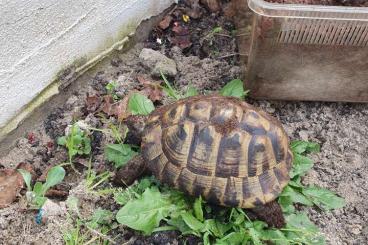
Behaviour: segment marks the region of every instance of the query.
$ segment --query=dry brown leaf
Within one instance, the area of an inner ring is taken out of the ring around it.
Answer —
[[[175,34],[173,37],[169,37],[170,42],[174,45],[179,47],[182,49],[184,49],[190,47],[192,44],[190,34],[188,27],[180,25],[178,22],[175,22],[173,27],[172,30]]]
[[[200,0],[201,3],[212,12],[219,12],[221,9],[221,4],[219,0]]]
[[[0,172],[0,208],[3,208],[9,206],[16,198],[18,194],[23,187],[24,182],[23,179],[22,175],[16,170],[19,169],[24,169],[33,174],[33,170],[30,164],[22,163],[21,163],[15,168],[17,169],[1,169]]]
[[[66,198],[67,197],[69,193],[67,191],[54,189],[49,189],[45,194],[46,197],[62,198]]]
[[[162,98],[164,94],[162,90],[161,83],[161,81],[151,81],[147,79],[142,76],[138,76],[137,79],[144,87],[145,88],[141,91],[151,100],[154,101],[160,101]]]
[[[143,86],[147,85],[151,83],[151,81],[142,76],[137,76],[137,80],[143,85],[145,85]]]
[[[190,36],[188,35],[186,36],[178,36],[170,37],[170,39],[169,39],[172,44],[181,48],[182,49],[184,49],[189,47],[193,44],[192,43],[190,40]]]
[[[180,25],[179,23],[175,22],[173,27],[172,30],[177,35],[181,36],[185,36],[190,34],[188,27]]]
[[[191,0],[186,2],[188,6],[189,4],[190,8],[185,8],[185,10],[184,10],[187,15],[194,19],[197,19],[201,17],[203,13],[202,14],[202,9],[199,4],[199,0]]]
[[[130,93],[123,98],[124,99],[117,101],[119,102],[114,102],[113,98],[109,95],[104,96],[104,102],[102,106],[102,111],[106,113],[107,115],[112,116],[116,116],[120,121],[130,115],[130,113],[127,108],[128,107],[128,103],[131,92]]]
[[[101,102],[101,97],[95,94],[96,95],[91,95],[87,94],[86,100],[85,102],[87,111],[90,112],[94,112],[100,107],[102,100]]]
[[[110,116],[113,115],[114,115],[115,111],[114,106],[114,101],[111,95],[106,95],[102,97],[104,98],[103,99],[102,110],[103,112]]]
[[[166,15],[168,16],[165,16],[163,20],[160,20],[162,21],[158,24],[159,28],[161,28],[163,30],[167,29],[170,25],[172,20],[173,20],[173,17],[170,15]]]
[[[118,117],[118,121],[121,121],[127,117],[131,114],[128,109],[128,105],[129,99],[132,93],[130,92],[129,94],[125,96],[122,100],[119,101],[116,107],[116,116]]]

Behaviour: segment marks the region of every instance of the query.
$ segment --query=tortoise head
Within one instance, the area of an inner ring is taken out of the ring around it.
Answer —
[[[143,131],[146,125],[147,117],[148,116],[140,115],[132,115],[123,120],[123,121],[126,125],[129,130],[127,135],[126,138],[127,143],[131,144],[140,145]]]

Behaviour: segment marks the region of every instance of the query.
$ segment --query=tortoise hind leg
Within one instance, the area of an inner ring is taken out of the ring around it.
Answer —
[[[266,222],[270,227],[281,228],[286,224],[282,211],[281,207],[276,200],[273,201],[268,203],[264,205],[256,207],[251,210],[257,217],[259,219]]]
[[[118,185],[122,185],[127,186],[131,185],[132,183],[146,172],[147,172],[147,167],[145,162],[142,156],[138,155],[134,157],[127,163],[117,171],[113,179],[113,182]]]

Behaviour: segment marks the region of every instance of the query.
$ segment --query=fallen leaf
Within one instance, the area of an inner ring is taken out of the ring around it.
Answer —
[[[172,30],[177,35],[182,36],[189,35],[190,33],[188,27],[184,26],[181,25],[176,22],[175,22],[173,27]]]
[[[113,98],[110,95],[104,96],[104,102],[102,105],[102,111],[106,113],[107,115],[112,116],[116,116],[120,122],[121,121],[130,115],[130,113],[127,109],[129,98],[133,92],[138,92],[136,91],[131,91],[121,100],[114,102]]]
[[[129,94],[125,96],[122,100],[119,101],[116,107],[116,116],[118,117],[118,121],[121,121],[130,115],[132,115],[131,114],[128,109],[128,104],[131,93],[131,91]]]
[[[178,36],[170,37],[170,39],[169,39],[172,44],[181,48],[182,49],[184,49],[189,47],[193,44],[192,43],[190,40],[190,36],[188,35],[186,36]]]
[[[115,112],[114,101],[111,95],[105,95],[103,98],[102,111],[108,115],[110,116],[115,114]]]
[[[97,95],[87,95],[86,100],[86,108],[88,112],[94,112],[100,107],[101,101],[101,97],[100,97]]]
[[[192,43],[190,40],[190,32],[188,28],[188,27],[180,25],[178,22],[175,22],[173,27],[172,30],[175,34],[173,35],[175,36],[169,37],[170,42],[174,45],[179,47],[182,49],[184,49],[189,47],[193,44]]]
[[[168,16],[165,16],[163,20],[160,20],[162,21],[158,24],[159,28],[161,28],[163,30],[167,29],[170,25],[172,20],[173,20],[173,17],[170,15],[166,15]]]
[[[143,85],[145,85],[143,86],[147,85],[151,83],[151,81],[142,76],[137,76],[137,80]]]
[[[52,141],[48,141],[46,145],[49,150],[50,148],[50,150],[54,148],[54,142]]]
[[[32,166],[26,163],[21,163],[14,169],[1,169],[0,172],[0,208],[2,208],[6,207],[12,203],[16,198],[16,197],[22,188],[24,183],[22,175],[16,170],[18,169],[22,169],[27,170],[27,171],[32,173],[33,171]]]
[[[184,10],[187,15],[194,19],[197,19],[201,17],[202,15],[202,9],[199,4],[199,0],[190,0],[192,1],[188,1],[187,5],[191,6],[189,7],[191,8],[185,8],[185,10]]]
[[[219,0],[200,0],[201,3],[208,9],[212,12],[219,12],[221,9],[221,5]]]

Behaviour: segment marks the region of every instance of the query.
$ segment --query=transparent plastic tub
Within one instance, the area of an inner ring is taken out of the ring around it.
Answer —
[[[356,102],[368,102],[368,8],[360,7],[349,7],[283,4],[271,3],[260,0],[248,0],[248,6],[254,13],[252,27],[251,43],[249,52],[247,77],[245,86],[251,90],[251,97],[283,100],[345,101]]]

